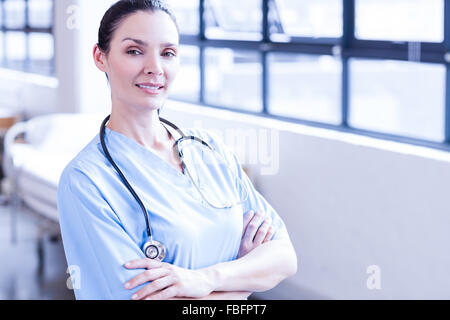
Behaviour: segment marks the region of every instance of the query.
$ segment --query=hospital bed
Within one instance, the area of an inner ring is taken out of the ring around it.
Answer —
[[[59,236],[57,201],[57,189],[59,178],[64,168],[77,153],[98,133],[104,115],[88,114],[48,114],[17,123],[9,129],[4,138],[4,153],[2,162],[4,175],[2,182],[2,192],[11,204],[11,242],[17,242],[17,216],[22,212],[32,213],[31,217],[35,219],[39,226],[38,243],[39,267],[42,272],[43,254],[43,240],[45,236]]]

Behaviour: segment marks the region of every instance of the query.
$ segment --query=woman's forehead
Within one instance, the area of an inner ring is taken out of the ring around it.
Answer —
[[[175,24],[169,15],[159,9],[153,12],[149,11],[141,11],[134,13],[123,20],[115,31],[114,40],[121,43],[126,39],[137,39],[149,45],[157,43],[161,44],[168,43],[178,44],[179,40],[178,32]]]

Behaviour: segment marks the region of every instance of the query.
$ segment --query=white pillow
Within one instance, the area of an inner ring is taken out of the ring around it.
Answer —
[[[91,141],[99,132],[102,121],[106,115],[88,114],[52,114],[34,118],[28,121],[26,125],[26,142],[43,152],[47,151],[51,152],[72,153],[79,151]]]

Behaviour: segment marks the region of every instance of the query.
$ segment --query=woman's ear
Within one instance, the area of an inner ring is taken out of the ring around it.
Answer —
[[[94,61],[98,69],[99,69],[103,72],[106,72],[107,70],[106,57],[105,53],[102,52],[98,46],[96,43],[93,49],[93,55]]]

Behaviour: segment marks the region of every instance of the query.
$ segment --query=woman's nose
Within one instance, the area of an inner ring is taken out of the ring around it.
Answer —
[[[152,74],[159,75],[163,74],[163,71],[160,59],[159,54],[153,54],[146,60],[145,65],[145,67],[144,72],[147,74]]]

